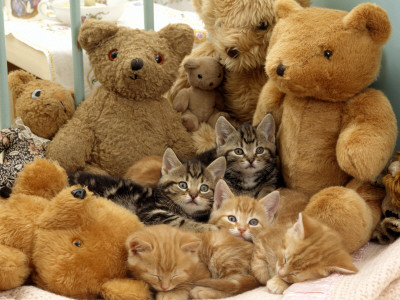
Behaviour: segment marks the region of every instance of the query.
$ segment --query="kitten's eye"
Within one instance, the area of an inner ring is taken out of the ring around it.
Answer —
[[[204,184],[203,183],[200,187],[200,191],[203,192],[203,193],[208,191],[209,189],[208,185]]]
[[[179,188],[180,188],[184,190],[186,190],[188,188],[188,184],[185,182],[182,181],[178,183]]]
[[[237,149],[234,149],[234,153],[237,155],[243,155],[244,153],[243,149],[239,148],[235,148]]]
[[[160,54],[156,54],[155,57],[156,62],[160,65],[163,64],[163,56]]]
[[[109,59],[112,61],[113,61],[117,58],[118,54],[118,50],[116,49],[114,49],[110,51],[108,55]]]
[[[198,74],[198,78],[201,79],[204,77],[200,74]]]
[[[332,55],[334,53],[330,50],[325,50],[324,53],[325,58],[329,59]]]
[[[34,98],[35,99],[40,97],[42,90],[38,89],[39,90],[35,90],[32,94],[32,98]]]
[[[229,221],[232,222],[236,222],[236,217],[232,215],[229,215],[228,218]]]
[[[256,150],[256,154],[260,154],[264,153],[264,148],[262,147],[257,147]]]
[[[286,261],[286,256],[284,254],[283,258],[282,262],[283,260],[283,264],[286,264],[287,260]]]
[[[83,242],[82,242],[79,240],[74,240],[73,242],[74,246],[79,247],[77,248],[81,248],[83,246]]]
[[[262,21],[260,21],[258,27],[256,27],[260,30],[265,30],[267,29],[269,25],[268,22]]]
[[[260,222],[256,219],[252,219],[249,221],[249,225],[254,226],[258,225],[259,223]]]

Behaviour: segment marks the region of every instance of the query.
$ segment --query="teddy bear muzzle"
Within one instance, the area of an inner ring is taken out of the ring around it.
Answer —
[[[72,195],[76,198],[80,199],[84,199],[86,196],[86,191],[82,188],[78,188],[80,189],[76,189],[71,192]]]
[[[286,70],[286,67],[281,63],[277,66],[276,71],[277,75],[280,75],[278,76],[283,77]]]
[[[134,58],[136,59],[132,59],[131,64],[131,69],[134,71],[141,70],[144,65],[144,61],[140,58]]]

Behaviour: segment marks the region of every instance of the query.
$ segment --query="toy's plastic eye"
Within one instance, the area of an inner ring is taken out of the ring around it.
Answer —
[[[188,187],[187,183],[182,181],[178,183],[179,188],[186,190]]]
[[[163,56],[160,54],[156,54],[155,57],[156,62],[160,65],[163,64]]]
[[[118,50],[116,49],[114,49],[110,51],[108,55],[109,59],[112,61],[113,61],[117,58],[118,54]]]
[[[324,56],[328,59],[332,56],[333,52],[330,50],[325,50],[324,52]]]
[[[83,242],[82,242],[79,240],[74,240],[73,243],[75,246],[81,248],[83,246]]]
[[[39,90],[35,90],[32,94],[32,98],[34,98],[35,99],[40,97],[42,90],[38,89]]]
[[[259,221],[256,219],[252,219],[249,221],[249,225],[254,226],[258,225]]]
[[[227,217],[230,222],[236,222],[236,217],[232,215],[230,215]]]
[[[198,74],[198,78],[201,79],[204,77],[200,74]]]
[[[269,25],[268,22],[262,21],[260,21],[258,27],[256,27],[260,30],[265,30],[267,29]]]

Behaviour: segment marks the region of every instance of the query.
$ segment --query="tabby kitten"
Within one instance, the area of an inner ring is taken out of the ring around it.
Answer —
[[[277,190],[271,193],[259,200],[248,196],[235,196],[230,189],[224,180],[219,180],[215,188],[214,197],[214,203],[210,218],[209,223],[218,226],[218,228],[226,230],[234,236],[240,239],[252,242],[255,236],[264,229],[268,227],[273,221],[274,216],[278,208],[280,194]]]
[[[131,235],[127,240],[128,256],[128,269],[132,277],[146,281],[156,293],[156,299],[186,299],[190,298],[203,299],[213,299],[235,295],[259,286],[258,281],[250,274],[249,265],[252,252],[252,244],[235,238],[224,231],[213,231],[198,233],[192,233],[165,225],[153,225],[140,230]]]
[[[91,191],[116,203],[125,207],[137,215],[141,221],[148,225],[162,223],[195,231],[214,230],[218,228],[214,225],[203,223],[208,221],[213,202],[214,188],[217,180],[223,176],[226,167],[225,158],[218,158],[206,167],[199,160],[193,160],[183,163],[179,161],[172,149],[168,148],[164,154],[162,164],[162,177],[157,188],[143,187],[128,179],[124,179],[103,175],[81,172],[77,172],[69,175],[70,184],[77,184],[86,185]]]
[[[277,165],[276,147],[275,140],[275,123],[272,114],[267,114],[257,127],[253,126],[247,123],[242,124],[235,129],[223,116],[219,117],[215,125],[216,143],[216,148],[208,151],[197,156],[203,163],[208,163],[218,157],[225,157],[227,162],[227,167],[224,178],[227,183],[235,195],[245,195],[259,199],[276,189],[277,187],[282,185]]]

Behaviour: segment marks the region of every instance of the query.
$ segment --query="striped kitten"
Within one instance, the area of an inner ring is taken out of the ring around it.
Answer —
[[[253,126],[247,123],[242,124],[235,129],[224,117],[220,117],[215,125],[216,143],[216,148],[201,154],[197,158],[205,163],[209,163],[217,157],[226,157],[227,167],[225,174],[224,179],[232,191],[236,195],[245,195],[259,199],[270,193],[281,185],[280,176],[277,165],[275,137],[275,125],[274,120],[271,114],[267,114],[258,126]]]
[[[142,187],[131,180],[83,172],[77,172],[69,175],[70,184],[77,184],[86,185],[88,189],[97,194],[125,207],[137,215],[141,221],[147,225],[158,224],[167,224],[195,231],[216,230],[217,226],[204,223],[208,221],[213,202],[214,188],[217,180],[223,176],[226,167],[224,158],[219,158],[215,160],[206,167],[200,162],[196,160],[181,163],[172,150],[168,148],[164,154],[162,164],[162,177],[157,188]]]

